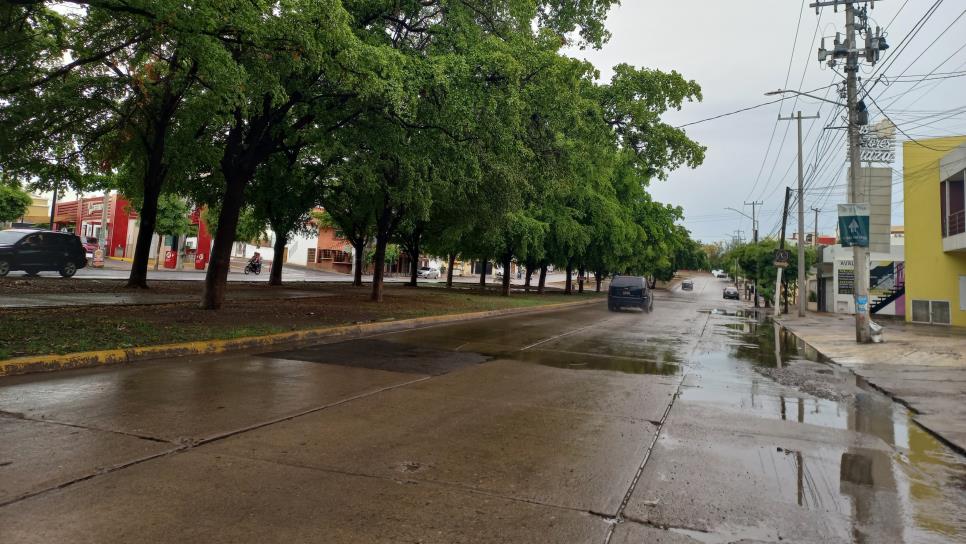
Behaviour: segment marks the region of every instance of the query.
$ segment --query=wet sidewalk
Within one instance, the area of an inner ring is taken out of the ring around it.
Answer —
[[[837,363],[850,369],[869,383],[912,409],[915,421],[940,437],[962,453],[966,451],[966,331],[956,329],[888,321],[883,323],[885,343],[861,345],[854,342],[854,319],[849,315],[810,313],[807,317],[781,316],[780,322],[820,353]]]

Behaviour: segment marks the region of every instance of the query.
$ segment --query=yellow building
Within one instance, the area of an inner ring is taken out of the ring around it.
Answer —
[[[21,218],[20,222],[25,223],[29,223],[39,225],[45,225],[49,223],[50,215],[49,203],[46,198],[31,195],[32,203],[29,207],[25,215]]]
[[[905,142],[903,148],[904,166],[905,265],[906,321],[952,325],[966,328],[966,216],[966,196],[964,192],[964,172],[966,168],[966,136]]]

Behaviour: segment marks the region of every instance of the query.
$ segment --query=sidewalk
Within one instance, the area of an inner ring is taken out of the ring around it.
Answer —
[[[854,320],[851,315],[809,313],[807,317],[781,316],[778,321],[819,352],[834,362],[850,369],[857,375],[911,409],[917,422],[961,452],[966,453],[966,330],[920,325],[889,321],[883,322],[885,342],[880,344],[857,344],[854,339]]]

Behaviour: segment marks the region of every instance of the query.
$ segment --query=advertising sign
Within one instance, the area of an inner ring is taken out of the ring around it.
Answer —
[[[860,161],[868,163],[895,163],[895,135],[896,129],[894,124],[889,119],[885,119],[871,126],[862,126],[860,130]]]
[[[858,203],[854,204],[838,204],[838,215],[839,233],[842,247],[869,247],[870,217],[869,219],[870,209],[868,203]]]
[[[854,270],[850,268],[839,268],[837,273],[838,293],[840,295],[852,295],[854,292],[855,279]]]

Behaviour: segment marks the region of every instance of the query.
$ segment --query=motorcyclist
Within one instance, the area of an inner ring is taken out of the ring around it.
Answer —
[[[262,259],[260,253],[256,251],[248,263],[248,269],[253,270],[253,271],[261,268],[262,263]]]

